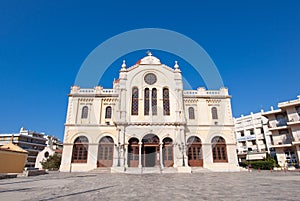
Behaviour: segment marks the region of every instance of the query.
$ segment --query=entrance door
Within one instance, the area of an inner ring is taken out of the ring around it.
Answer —
[[[142,141],[143,144],[142,149],[142,163],[143,167],[150,167],[159,166],[159,139],[156,135],[152,134],[149,134],[145,136]]]
[[[158,155],[159,151],[157,151],[158,146],[145,146],[143,150],[144,151],[143,154],[143,167],[154,167],[156,165],[157,161],[157,153]]]
[[[114,143],[112,138],[110,137],[105,137],[101,139],[100,142],[98,149],[98,158],[97,167],[112,167],[113,163],[113,157]]]
[[[172,139],[170,138],[165,138],[163,141],[163,157],[164,167],[172,167],[174,163],[173,160],[173,146]]]
[[[136,138],[132,138],[129,140],[128,151],[128,166],[131,167],[138,167],[139,161],[139,143],[138,145],[139,140]]]
[[[188,153],[188,160],[189,166],[194,167],[203,167],[202,147],[201,140],[197,137],[190,137],[188,140],[188,146],[189,144]]]

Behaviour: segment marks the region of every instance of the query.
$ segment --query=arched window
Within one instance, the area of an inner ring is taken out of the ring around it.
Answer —
[[[170,115],[170,110],[169,95],[169,89],[165,88],[163,88],[163,105],[164,115]]]
[[[218,112],[216,107],[212,107],[211,109],[212,119],[218,119]]]
[[[189,107],[188,109],[189,119],[195,119],[194,107],[193,109],[193,107]]]
[[[212,139],[212,148],[213,158],[213,162],[228,162],[227,156],[226,143],[225,139],[221,137],[217,136]]]
[[[138,88],[136,87],[135,86],[132,90],[132,109],[131,114],[134,115],[138,115],[138,100],[139,102],[138,98],[139,98],[138,92]]]
[[[82,118],[83,119],[87,119],[88,115],[88,106],[84,106],[82,109],[81,119]]]
[[[88,151],[88,139],[86,137],[82,136],[76,138],[74,142],[72,153],[72,163],[87,163]]]
[[[149,99],[150,92],[149,88],[146,88],[144,94],[144,115],[149,115],[150,105],[150,97]]]
[[[106,109],[105,113],[105,117],[106,119],[110,119],[112,114],[112,107],[111,106],[107,106]]]
[[[152,90],[152,115],[157,115],[157,90],[158,89],[154,88]]]

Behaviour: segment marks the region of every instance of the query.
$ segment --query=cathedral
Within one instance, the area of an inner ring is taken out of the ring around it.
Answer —
[[[113,82],[113,89],[108,89],[98,86],[91,88],[80,88],[80,86],[72,86],[69,96],[65,127],[64,144],[60,171],[69,172],[88,171],[100,169],[106,169],[111,172],[136,173],[148,173],[155,172],[159,173],[178,172],[188,173],[205,170],[210,171],[239,171],[236,153],[236,148],[234,136],[234,127],[231,108],[231,97],[228,93],[228,89],[223,87],[218,90],[210,90],[200,87],[196,90],[184,90],[181,71],[177,61],[173,67],[162,64],[160,60],[150,53],[134,65],[128,68],[124,60],[119,73],[119,78]]]

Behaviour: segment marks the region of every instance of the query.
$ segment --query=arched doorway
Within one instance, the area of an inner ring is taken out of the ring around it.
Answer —
[[[159,166],[159,139],[156,135],[152,134],[147,134],[142,140],[143,145],[142,146],[142,166],[145,167],[150,167]]]
[[[200,138],[196,137],[197,136],[193,136],[189,138],[187,142],[188,144],[188,162],[189,166],[194,167],[203,167],[203,163],[202,148],[202,144]]]
[[[98,157],[97,166],[100,167],[112,167],[113,162],[113,158],[114,142],[112,138],[108,136],[107,136],[105,137],[104,137],[100,140],[98,150]]]
[[[164,167],[172,167],[174,163],[173,158],[173,141],[172,139],[167,137],[168,138],[164,138],[163,143],[163,159]]]
[[[225,139],[219,136],[217,136],[213,138],[211,142],[212,144],[212,150],[213,158],[213,162],[216,163],[228,162],[226,146],[226,142]]]
[[[129,142],[128,149],[128,166],[131,167],[138,167],[139,161],[139,140],[136,138],[132,138],[127,142]]]

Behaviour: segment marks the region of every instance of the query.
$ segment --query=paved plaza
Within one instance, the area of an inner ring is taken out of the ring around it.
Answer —
[[[296,172],[274,172],[264,171],[260,172],[254,171],[253,172],[229,173],[208,173],[186,174],[150,174],[140,175],[118,174],[67,173],[61,173],[55,172],[44,175],[32,177],[22,177],[11,179],[6,179],[0,180],[0,200],[99,200],[128,200],[132,201],[145,200],[234,200],[300,200],[300,173]]]

